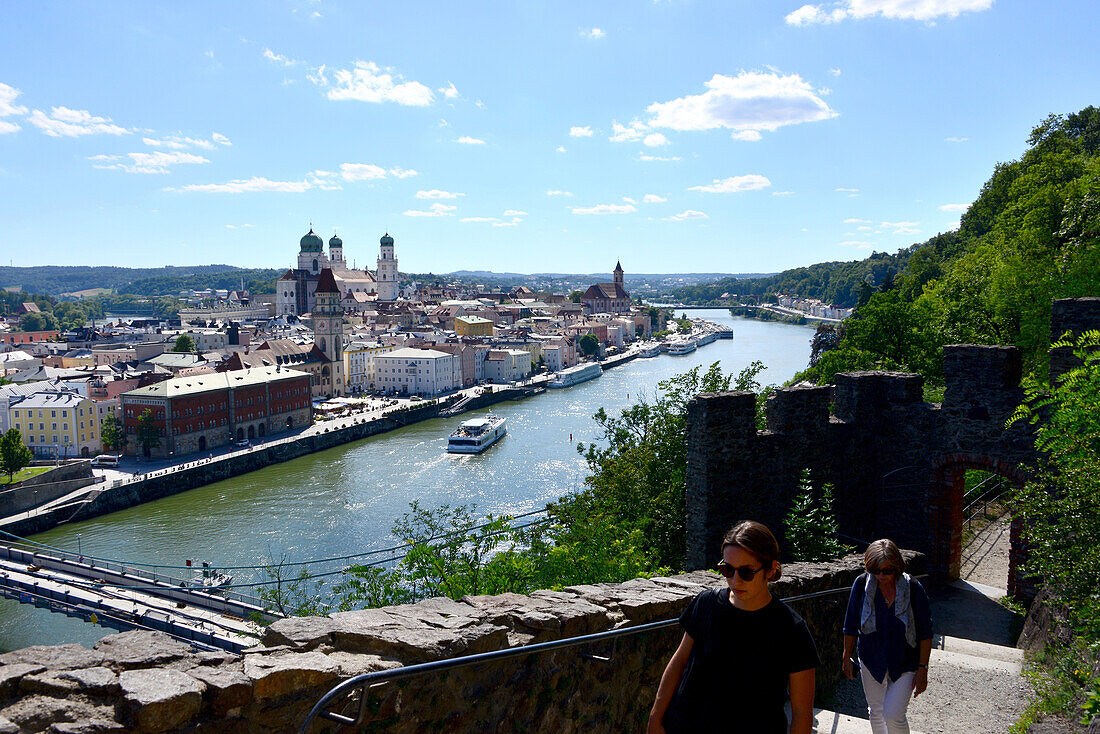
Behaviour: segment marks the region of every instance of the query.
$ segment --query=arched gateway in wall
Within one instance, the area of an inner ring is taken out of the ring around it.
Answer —
[[[690,404],[687,430],[688,456],[685,504],[688,569],[708,568],[717,562],[722,534],[738,519],[757,519],[782,533],[784,519],[798,490],[801,471],[809,469],[815,485],[832,483],[840,532],[865,541],[892,537],[899,545],[928,553],[940,578],[959,577],[964,482],[966,470],[979,469],[1003,476],[1019,487],[1027,478],[1021,465],[1034,461],[1033,433],[1027,424],[1004,425],[1022,398],[1020,353],[1015,347],[952,345],[944,347],[945,392],[942,404],[924,403],[922,377],[897,372],[858,372],[837,374],[834,385],[781,388],[767,401],[767,430],[757,431],[755,396],[746,392],[701,394]],[[1100,326],[1100,298],[1056,300],[1052,320],[1052,339]],[[1019,556],[1019,527],[1013,523],[1009,592],[1021,590],[1015,571]],[[1067,368],[1066,353],[1051,354],[1052,376]]]

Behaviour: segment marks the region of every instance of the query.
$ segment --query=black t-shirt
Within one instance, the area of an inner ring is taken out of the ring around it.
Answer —
[[[790,674],[819,666],[815,643],[801,617],[776,597],[760,610],[746,611],[735,608],[729,600],[729,588],[705,590],[698,595],[680,617],[680,624],[693,641],[691,655],[663,721],[668,734],[705,731],[709,733],[786,734],[788,725],[784,710]]]

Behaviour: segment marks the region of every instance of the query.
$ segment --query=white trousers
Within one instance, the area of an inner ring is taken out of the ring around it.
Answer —
[[[911,734],[906,715],[906,709],[914,688],[914,671],[901,674],[897,680],[891,681],[888,671],[881,683],[877,682],[865,666],[861,666],[861,676],[868,707],[869,721],[873,734]]]

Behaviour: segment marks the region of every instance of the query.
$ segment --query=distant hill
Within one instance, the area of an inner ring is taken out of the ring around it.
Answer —
[[[247,288],[250,280],[264,281],[273,279],[282,271],[278,269],[246,269],[228,265],[212,264],[189,266],[168,266],[157,268],[129,268],[110,266],[66,266],[0,267],[0,288],[16,288],[28,292],[57,296],[104,288],[120,292],[150,295],[178,292],[181,288],[238,288],[243,277]]]

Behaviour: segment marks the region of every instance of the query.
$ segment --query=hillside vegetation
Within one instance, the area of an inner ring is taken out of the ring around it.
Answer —
[[[796,378],[826,384],[837,371],[878,368],[907,370],[922,374],[933,384],[942,381],[941,349],[946,343],[1011,344],[1021,348],[1028,373],[1043,375],[1050,343],[1049,325],[1052,299],[1100,295],[1100,110],[1091,106],[1075,114],[1050,116],[1031,132],[1028,149],[1019,160],[999,164],[961,219],[958,231],[938,235],[896,256],[897,274],[865,290],[854,315],[833,334],[819,332],[810,368]],[[847,262],[841,267],[819,266],[829,282],[859,269]],[[883,255],[861,261],[866,269],[882,263]],[[794,277],[791,270],[776,277]]]

